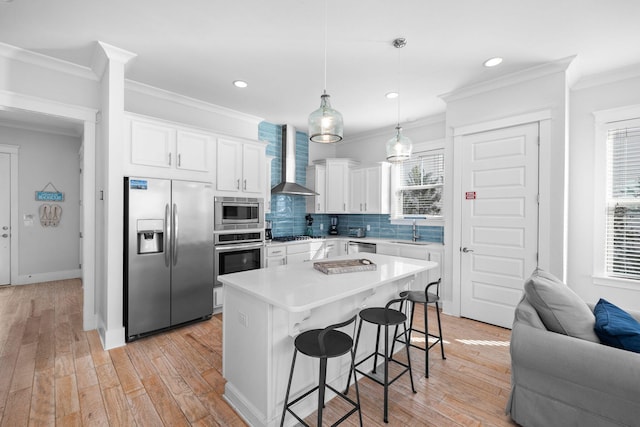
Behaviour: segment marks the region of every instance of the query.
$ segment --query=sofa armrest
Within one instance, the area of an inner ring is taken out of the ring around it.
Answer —
[[[514,382],[518,382],[519,371],[539,372],[549,377],[553,377],[591,389],[596,389],[627,400],[637,400],[640,404],[640,354],[540,329],[516,321],[512,331],[511,345],[512,371]]]

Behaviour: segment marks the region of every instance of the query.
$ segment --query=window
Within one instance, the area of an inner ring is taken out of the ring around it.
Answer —
[[[607,124],[606,131],[607,159],[606,215],[605,260],[605,271],[607,276],[636,279],[640,279],[640,120],[630,120]]]
[[[394,179],[395,195],[392,216],[397,219],[411,217],[438,218],[442,217],[442,200],[444,184],[444,149],[438,149],[414,154],[412,158],[394,167]]]

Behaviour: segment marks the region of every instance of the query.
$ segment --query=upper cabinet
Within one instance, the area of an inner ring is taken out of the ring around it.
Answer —
[[[218,138],[216,154],[216,187],[218,191],[238,193],[247,193],[263,195],[266,187],[265,182],[266,173],[265,169],[266,165],[265,154],[266,144],[261,142],[228,138]]]
[[[324,213],[349,213],[349,198],[350,188],[349,184],[350,176],[349,170],[359,164],[351,159],[341,158],[327,158],[329,159],[319,160],[314,162],[315,165],[324,166],[325,170],[324,188],[322,192],[324,195]],[[310,187],[320,194],[318,183],[316,181],[316,188]]]
[[[127,113],[125,120],[125,132],[126,154],[125,171],[127,175],[141,174],[156,177],[195,179],[210,181],[212,172],[211,155],[215,139],[213,135],[159,120]]]
[[[310,213],[322,213],[326,212],[325,196],[326,192],[326,167],[323,165],[315,164],[307,167],[306,174],[306,187],[313,190],[319,195],[313,196],[306,196],[307,212]]]
[[[390,163],[381,163],[377,165],[369,167],[352,169],[350,172],[350,202],[349,207],[350,213],[379,214],[385,214],[390,212]]]

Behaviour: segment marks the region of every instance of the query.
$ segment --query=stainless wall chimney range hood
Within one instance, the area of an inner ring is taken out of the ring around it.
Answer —
[[[319,194],[294,182],[295,181],[296,159],[295,153],[296,145],[296,131],[294,127],[290,125],[282,125],[282,142],[281,165],[281,182],[272,188],[271,194],[285,194],[307,196],[314,196]]]

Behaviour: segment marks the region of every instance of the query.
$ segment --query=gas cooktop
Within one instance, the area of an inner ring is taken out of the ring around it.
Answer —
[[[272,240],[274,242],[286,242],[302,240],[316,239],[323,238],[323,236],[316,236],[298,235],[295,235],[291,236],[283,236],[273,237]]]

